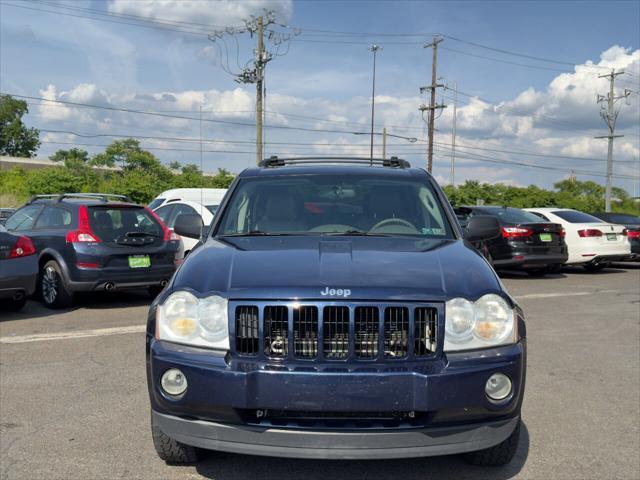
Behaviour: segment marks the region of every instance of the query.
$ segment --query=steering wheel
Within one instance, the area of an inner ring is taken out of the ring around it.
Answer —
[[[372,232],[391,225],[397,225],[409,228],[413,232],[418,232],[414,225],[408,221],[400,218],[388,218],[379,222],[373,226],[369,231]]]

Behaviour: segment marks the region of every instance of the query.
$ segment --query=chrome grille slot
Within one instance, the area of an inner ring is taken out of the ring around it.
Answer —
[[[340,306],[326,306],[323,311],[323,349],[324,357],[328,359],[343,359],[347,358],[349,351],[349,308]]]
[[[384,356],[387,358],[403,358],[407,356],[408,350],[409,316],[408,308],[404,307],[388,307],[385,309],[384,324]]]
[[[264,352],[268,357],[282,358],[286,357],[288,353],[288,308],[285,306],[267,306],[264,310]]]
[[[235,311],[236,319],[236,350],[239,354],[246,355],[257,355],[259,348],[259,312],[257,306],[238,306]]]
[[[377,307],[356,307],[354,320],[355,328],[355,340],[354,345],[356,358],[373,359],[378,356],[379,328],[379,311]]]
[[[424,356],[433,355],[436,350],[436,336],[437,314],[437,310],[429,307],[420,307],[415,309],[414,324],[414,355],[419,356]]]
[[[296,358],[307,359],[313,359],[317,357],[318,349],[318,309],[314,306],[300,306],[293,309],[293,327],[294,349],[294,354]]]

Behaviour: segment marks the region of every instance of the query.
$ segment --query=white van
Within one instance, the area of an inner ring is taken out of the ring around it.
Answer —
[[[227,189],[209,188],[179,188],[165,191],[160,194],[148,205],[150,209],[154,210],[164,205],[175,202],[184,201],[189,201],[201,203],[214,214],[228,190]]]

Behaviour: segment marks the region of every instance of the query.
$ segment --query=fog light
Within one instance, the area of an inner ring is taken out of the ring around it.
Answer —
[[[487,395],[490,399],[498,401],[503,400],[509,396],[511,392],[512,386],[510,379],[505,375],[500,373],[496,373],[491,376],[486,383],[485,387],[485,391]]]
[[[177,369],[169,369],[162,375],[161,380],[161,385],[163,390],[170,395],[175,396],[180,395],[186,391],[187,387],[187,379],[181,371]]]

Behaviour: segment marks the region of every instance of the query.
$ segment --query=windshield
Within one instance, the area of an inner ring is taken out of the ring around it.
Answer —
[[[165,200],[164,198],[157,198],[153,200],[152,200],[150,204],[148,206],[149,209],[153,210],[162,204]]]
[[[364,175],[343,176],[339,175],[293,175],[288,177],[254,178],[242,180],[235,190],[228,206],[224,211],[217,234],[222,236],[235,235],[401,235],[443,239],[454,238],[442,206],[429,185],[410,178],[402,179]]]
[[[91,228],[98,236],[102,240],[106,242],[112,242],[123,236],[149,236],[163,238],[164,233],[160,225],[149,211],[144,208],[128,207],[96,207],[89,207],[89,217]]]
[[[582,212],[571,210],[562,210],[551,212],[555,215],[570,223],[603,223],[602,220],[593,216]]]
[[[488,212],[496,216],[504,223],[540,223],[540,217],[532,213],[522,210],[514,208],[510,208],[495,208],[487,209]]]

